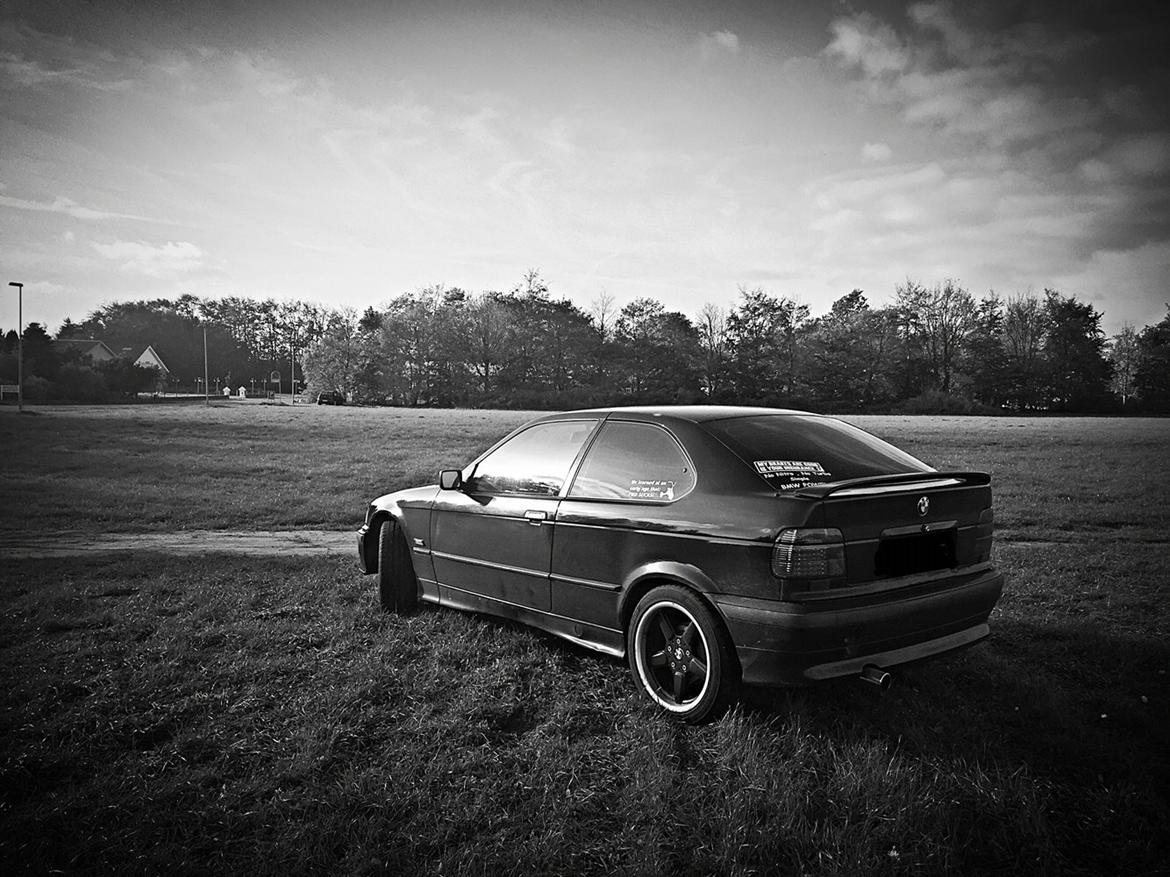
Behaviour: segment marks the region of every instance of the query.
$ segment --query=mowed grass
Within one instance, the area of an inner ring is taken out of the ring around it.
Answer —
[[[4,450],[4,480],[0,487],[0,529],[20,530],[63,529],[86,532],[153,531],[173,529],[340,529],[359,526],[369,500],[393,489],[434,482],[439,467],[460,466],[533,414],[524,412],[376,409],[307,405],[277,405],[220,402],[208,408],[200,404],[37,408],[37,416],[18,417],[12,408],[0,408],[0,445]]]
[[[900,670],[887,696],[850,679],[796,691],[752,690],[735,712],[708,728],[680,727],[637,695],[624,664],[504,622],[432,608],[406,619],[379,613],[372,582],[346,561],[210,556],[195,560],[127,553],[73,560],[5,561],[1,580],[0,867],[4,872],[363,873],[1165,874],[1170,787],[1167,491],[1170,424],[1164,421],[849,418],[941,467],[986,469],[996,476],[999,563],[1010,579],[988,642],[956,656]],[[41,477],[42,494],[13,472],[26,508],[11,508],[12,484],[4,488],[3,527],[34,518],[50,529],[294,528],[268,492],[318,480],[332,485],[313,524],[355,527],[369,497],[464,460],[527,416],[513,413],[254,408],[256,412],[178,409],[54,409],[34,418],[0,417],[6,455],[48,472],[56,434],[76,465]],[[139,474],[166,472],[171,508],[146,523],[115,507],[105,523],[68,521],[70,482],[83,481],[81,508],[98,509],[121,493],[113,449],[121,439],[142,449]],[[241,469],[221,520],[199,466],[173,458],[193,451],[184,434],[215,443],[230,458],[258,434],[303,441],[260,479]]]

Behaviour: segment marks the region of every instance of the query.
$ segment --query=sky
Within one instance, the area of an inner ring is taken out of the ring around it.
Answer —
[[[856,287],[876,306],[890,302],[899,283],[957,281],[978,298],[993,290],[1005,298],[1051,288],[1094,304],[1108,333],[1158,322],[1170,300],[1170,98],[1170,5],[1163,2],[898,2],[634,0],[623,2],[446,2],[155,0],[0,1],[0,282],[24,282],[24,318],[56,330],[67,316],[78,322],[104,302],[183,295],[294,298],[360,310],[431,285],[506,291],[537,269],[555,295],[587,309],[604,294],[620,306],[645,295],[693,317],[705,303],[733,306],[742,287],[797,299],[817,315]],[[0,285],[0,328],[17,324],[16,290]]]

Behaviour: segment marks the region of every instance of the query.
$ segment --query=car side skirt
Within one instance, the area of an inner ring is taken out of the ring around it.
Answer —
[[[424,601],[455,609],[481,613],[517,621],[536,628],[586,648],[619,658],[625,655],[624,634],[620,631],[511,603],[420,578],[421,596]]]

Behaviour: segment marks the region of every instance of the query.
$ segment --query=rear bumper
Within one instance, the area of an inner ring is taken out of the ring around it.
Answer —
[[[726,622],[737,651],[745,683],[761,685],[798,685],[860,673],[864,666],[872,664],[886,669],[969,646],[989,636],[987,619],[1003,590],[1003,575],[988,566],[973,572],[960,573],[943,580],[899,591],[887,591],[868,600],[821,601],[801,603],[718,596],[715,601]]]

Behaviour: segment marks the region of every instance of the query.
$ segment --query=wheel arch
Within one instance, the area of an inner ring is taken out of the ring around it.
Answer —
[[[366,569],[372,572],[378,572],[378,538],[383,523],[390,520],[395,520],[409,539],[409,534],[404,515],[400,507],[396,504],[378,507],[371,516],[368,523],[368,537],[363,541],[364,558]]]
[[[691,591],[706,605],[713,615],[726,629],[727,625],[722,613],[709,595],[718,591],[716,584],[698,568],[690,564],[668,561],[657,561],[642,565],[631,572],[622,586],[618,607],[619,630],[626,632],[636,606],[644,595],[659,585],[676,585]]]

